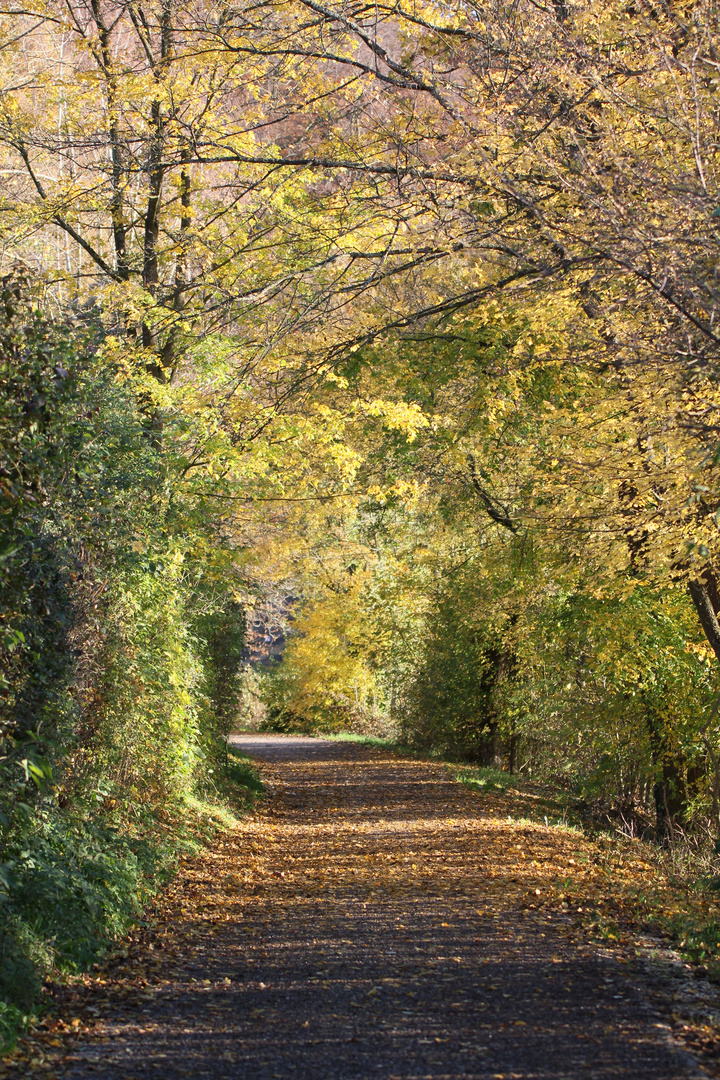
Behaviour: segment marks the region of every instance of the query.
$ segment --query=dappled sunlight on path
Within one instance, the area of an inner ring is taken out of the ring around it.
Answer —
[[[477,796],[450,780],[443,765],[402,759],[357,745],[268,736],[236,739],[258,762],[269,787],[268,799],[209,855],[189,866],[174,892],[164,931],[157,935],[142,994],[110,984],[92,1037],[80,1042],[63,1075],[73,1080],[166,1077],[256,1078],[260,1080],[382,1077],[392,1080],[615,1078],[670,1080],[702,1075],[690,1056],[673,1044],[648,1002],[640,977],[618,958],[578,938],[574,926],[558,912],[551,916],[534,906],[551,867],[556,870],[573,857],[573,834],[486,815]]]

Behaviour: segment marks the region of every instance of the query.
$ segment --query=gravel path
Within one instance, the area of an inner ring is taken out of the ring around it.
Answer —
[[[655,1014],[639,970],[580,938],[570,921],[532,906],[540,860],[570,858],[573,840],[547,838],[548,831],[482,814],[477,796],[449,780],[443,766],[398,758],[357,745],[298,738],[248,736],[235,739],[256,760],[269,783],[269,797],[214,854],[190,867],[181,883],[175,925],[157,937],[143,994],[109,986],[93,1036],[80,1042],[61,1074],[69,1080],[187,1077],[220,1080],[422,1080],[610,1080],[675,1080],[706,1075],[686,1052],[672,1042],[662,1018]]]

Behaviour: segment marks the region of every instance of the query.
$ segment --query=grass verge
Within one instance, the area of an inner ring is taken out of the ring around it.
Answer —
[[[340,732],[336,733],[322,734],[318,733],[317,737],[331,741],[360,744],[388,750],[399,753],[410,753],[410,748],[405,746],[393,739],[377,736],[356,734],[351,732]]]

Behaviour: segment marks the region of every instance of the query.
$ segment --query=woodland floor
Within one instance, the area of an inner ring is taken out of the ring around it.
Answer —
[[[558,901],[557,883],[580,868],[592,880],[591,844],[575,833],[509,818],[500,804],[451,780],[446,765],[401,758],[366,746],[292,737],[246,736],[234,740],[257,761],[268,786],[268,797],[207,855],[187,862],[156,913],[156,924],[128,945],[126,956],[59,994],[58,1007],[13,1075],[42,1074],[72,1080],[140,1080],[181,1077],[221,1080],[366,1080],[431,1080],[578,1080],[621,1077],[660,1080],[719,1075],[711,1053],[695,1057],[675,1039],[674,971],[637,959],[635,949],[591,940],[576,909]]]

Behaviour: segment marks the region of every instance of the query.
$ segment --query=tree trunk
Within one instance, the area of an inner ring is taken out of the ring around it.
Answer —
[[[666,844],[673,839],[679,827],[683,822],[687,797],[686,782],[684,772],[685,763],[681,755],[676,752],[669,743],[664,723],[649,711],[646,720],[652,760],[656,773],[653,789],[656,817],[656,841],[661,844]]]
[[[99,61],[107,84],[107,101],[112,169],[112,193],[110,208],[115,256],[115,266],[119,280],[129,281],[129,267],[127,257],[127,227],[125,219],[123,180],[124,180],[123,150],[119,124],[119,96],[117,75],[114,69],[112,50],[111,33],[98,0],[91,0],[92,11],[98,30],[100,45]]]
[[[516,722],[514,717],[511,724],[509,743],[509,750],[508,769],[510,774],[514,775],[517,765],[517,746],[518,740]]]
[[[701,579],[688,581],[688,588],[705,635],[716,657],[720,662],[720,624],[717,619],[720,608],[720,592],[716,576],[710,568],[705,568]],[[712,810],[713,823],[717,836],[720,836],[720,761],[708,733],[709,726],[717,714],[720,701],[719,696],[701,732],[701,737],[705,746],[712,768],[711,774]]]
[[[159,283],[158,241],[159,235],[161,201],[165,172],[163,161],[167,134],[166,122],[161,101],[157,99],[151,102],[151,127],[153,135],[150,145],[148,176],[148,194],[144,222],[142,282],[145,288],[153,298],[157,298]],[[173,0],[163,0],[161,9],[160,30],[160,58],[154,63],[154,77],[158,85],[164,83],[173,51]],[[154,327],[145,322],[142,328],[143,345],[157,354],[157,362],[148,363],[148,371],[163,384],[169,380],[168,370],[174,364],[174,352],[171,332],[164,347],[159,347]]]
[[[720,610],[720,597],[717,580],[714,574],[710,569],[706,567],[700,579],[688,581],[688,588],[705,635],[715,654],[720,661],[720,626],[717,615]]]

